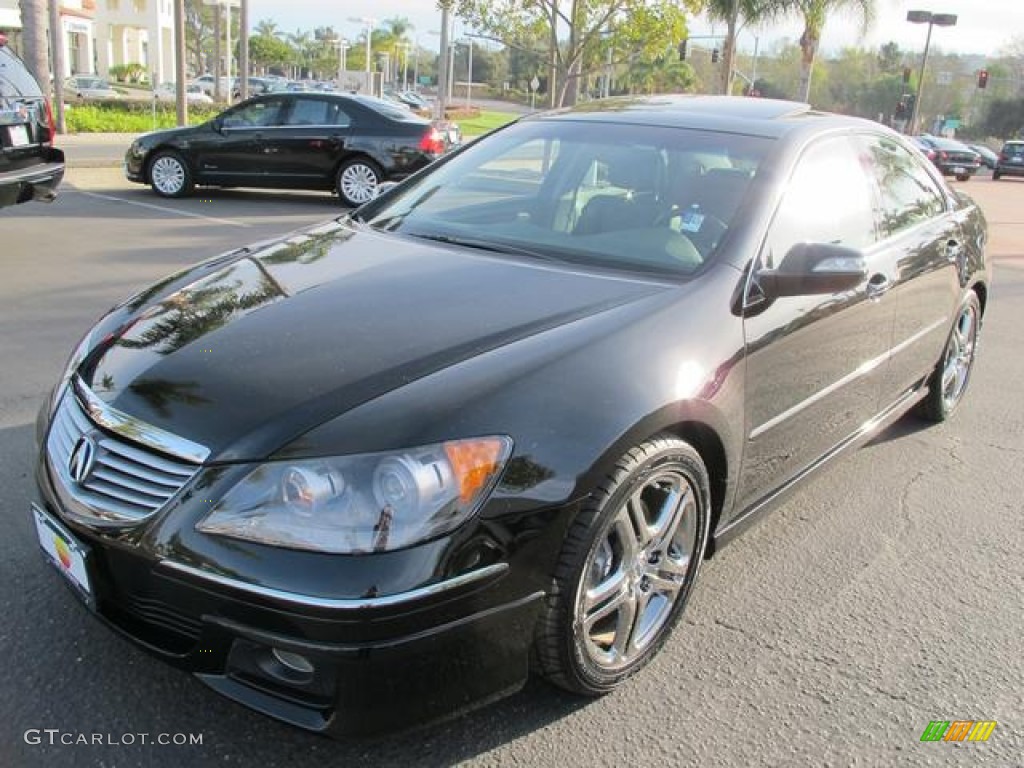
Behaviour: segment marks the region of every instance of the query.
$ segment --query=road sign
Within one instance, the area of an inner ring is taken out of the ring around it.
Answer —
[[[531,91],[538,91],[540,84],[538,77],[534,76],[529,84]]]

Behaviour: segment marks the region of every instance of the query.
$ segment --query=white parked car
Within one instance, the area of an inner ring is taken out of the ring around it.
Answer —
[[[203,91],[199,84],[193,83],[186,84],[186,101],[190,104],[210,104],[214,103],[212,98]],[[165,102],[175,102],[176,98],[175,83],[162,83],[155,91],[155,96],[158,101]]]
[[[94,75],[76,75],[66,79],[64,85],[66,98],[70,100],[96,100],[119,99],[123,96],[111,87],[108,81]]]
[[[215,91],[214,83],[216,78],[212,75],[208,74],[195,78],[192,82],[200,87],[202,91],[208,95],[213,95]],[[233,91],[237,84],[237,79],[220,76],[220,90],[222,95],[226,97]]]

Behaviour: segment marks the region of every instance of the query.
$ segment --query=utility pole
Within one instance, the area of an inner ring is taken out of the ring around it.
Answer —
[[[50,46],[52,54],[53,84],[56,130],[60,134],[66,134],[66,127],[64,109],[64,91],[63,84],[65,68],[62,27],[60,17],[59,0],[50,0],[49,5],[50,39]]]
[[[451,4],[449,0],[442,0],[441,7],[442,12],[440,36],[440,53],[438,61],[438,77],[437,118],[443,120],[445,116],[448,99],[449,59],[449,38],[451,22]]]
[[[248,81],[249,77],[249,40],[248,17],[249,10],[248,5],[249,0],[241,0],[239,18],[240,26],[239,49],[239,67],[240,83],[239,92],[241,101],[247,99],[249,95]]]
[[[184,0],[174,0],[175,81],[177,122],[178,126],[185,126],[188,122],[187,110],[186,73],[185,17]]]

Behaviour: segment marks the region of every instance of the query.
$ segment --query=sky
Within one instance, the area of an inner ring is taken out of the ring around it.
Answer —
[[[859,36],[855,16],[839,16],[832,18],[825,27],[822,43],[823,51],[837,51],[845,46],[860,45],[875,47],[891,40],[908,50],[923,50],[927,26],[906,23],[906,12],[911,9],[958,14],[956,27],[934,27],[931,49],[951,53],[996,53],[1016,35],[1024,40],[1024,0],[876,0],[878,11],[876,22],[863,39]],[[413,36],[426,48],[437,46],[438,37],[429,33],[439,29],[440,15],[433,0],[250,0],[250,15],[254,24],[263,19],[272,19],[284,32],[330,25],[353,40],[366,25],[348,20],[371,17],[379,21],[395,17],[406,17],[414,26]],[[760,37],[760,50],[771,50],[772,46],[784,38],[797,41],[802,28],[799,22],[791,21],[756,30],[745,29],[740,32],[740,48],[748,51],[753,48],[755,33]],[[693,19],[690,25],[691,35],[724,33],[724,24],[710,25],[705,19]],[[456,22],[456,35],[463,31],[461,20]]]

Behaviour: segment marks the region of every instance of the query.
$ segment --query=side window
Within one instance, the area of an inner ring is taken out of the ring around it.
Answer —
[[[349,116],[342,110],[340,105],[336,102],[325,99],[311,98],[299,98],[294,101],[291,111],[286,121],[286,125],[293,126],[332,126],[347,127],[351,122]]]
[[[926,169],[923,159],[905,148],[894,139],[881,136],[866,136],[861,139],[866,147],[867,156],[865,160],[874,174],[879,190],[879,209],[880,226],[884,236],[890,236],[941,214],[946,208],[945,197]]]
[[[240,128],[265,127],[279,125],[282,109],[282,102],[279,98],[254,102],[226,113],[224,118],[223,125],[228,128]]]
[[[839,244],[855,248],[866,248],[876,241],[873,208],[873,192],[867,175],[848,137],[834,137],[815,143],[800,157],[770,227],[763,255],[765,266],[776,269],[790,248],[799,243],[811,242]]]

